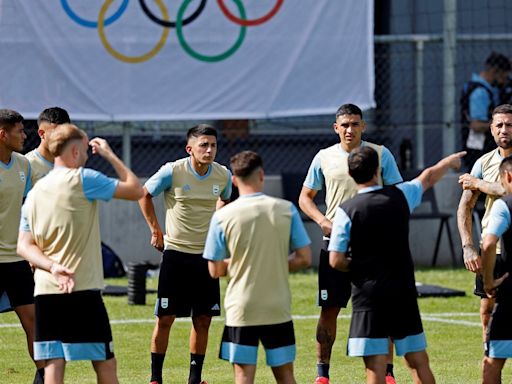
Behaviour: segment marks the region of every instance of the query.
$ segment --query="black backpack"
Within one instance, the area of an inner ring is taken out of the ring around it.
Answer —
[[[101,241],[101,247],[103,263],[103,270],[105,278],[112,277],[122,277],[126,275],[126,272],[122,261],[118,255],[107,245]]]
[[[479,88],[483,88],[487,91],[490,101],[488,113],[488,119],[490,120],[493,111],[495,107],[494,102],[494,96],[491,90],[483,84],[479,82],[473,81],[469,81],[464,84],[461,94],[460,99],[460,120],[461,124],[462,144],[464,148],[469,134],[470,117],[469,112],[469,100],[471,95],[473,91]],[[495,145],[489,130],[486,138],[486,142],[485,149],[490,145],[491,149],[495,147]]]

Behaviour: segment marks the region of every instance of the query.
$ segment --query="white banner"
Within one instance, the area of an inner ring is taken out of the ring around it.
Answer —
[[[67,108],[74,120],[112,120],[117,121],[199,119],[239,119],[324,114],[333,114],[340,104],[351,102],[365,109],[374,106],[373,23],[373,0],[90,0],[0,0],[0,70],[1,76],[0,107],[18,110],[27,118],[36,117],[45,107],[58,106]]]

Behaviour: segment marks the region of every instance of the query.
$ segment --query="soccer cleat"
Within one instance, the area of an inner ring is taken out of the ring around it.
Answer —
[[[314,384],[328,384],[330,383],[329,378],[325,377],[318,376],[315,380]]]
[[[385,378],[385,380],[386,384],[396,384],[395,378],[390,374],[387,374]]]

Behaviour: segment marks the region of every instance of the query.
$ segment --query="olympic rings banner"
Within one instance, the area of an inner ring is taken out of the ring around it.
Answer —
[[[37,0],[0,1],[0,69],[3,79],[0,94],[0,108],[14,108],[28,117],[36,117],[43,108],[56,105],[67,108],[75,120],[110,120],[114,121],[232,119],[279,117],[321,114],[333,114],[340,104],[351,101],[365,108],[374,107],[373,28],[373,0]]]

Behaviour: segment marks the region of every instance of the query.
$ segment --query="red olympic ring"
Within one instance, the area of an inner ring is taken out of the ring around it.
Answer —
[[[277,0],[273,8],[265,15],[259,18],[255,19],[250,19],[245,20],[238,17],[231,13],[231,12],[226,6],[223,0],[217,0],[219,6],[222,11],[227,18],[233,22],[241,26],[254,26],[259,25],[264,23],[270,19],[278,12],[284,1],[285,0]]]

